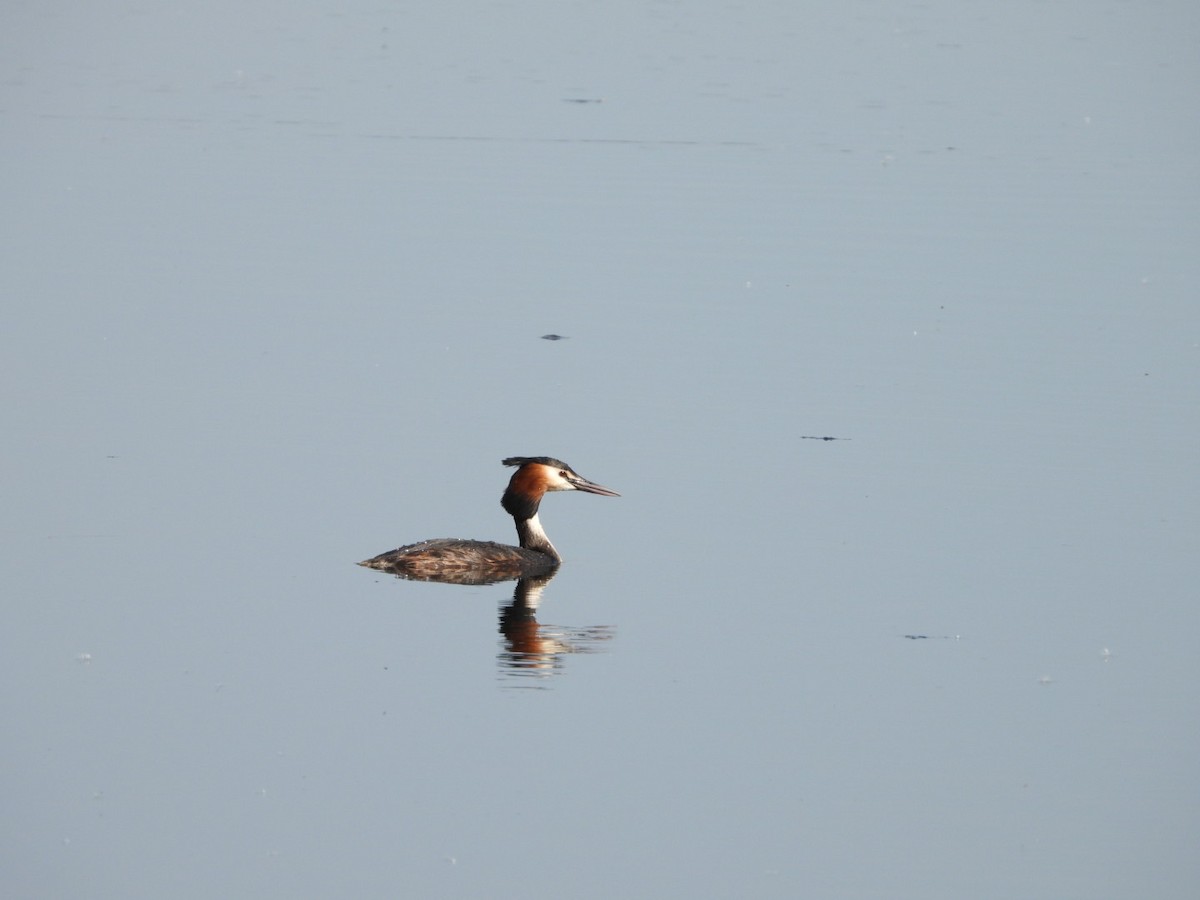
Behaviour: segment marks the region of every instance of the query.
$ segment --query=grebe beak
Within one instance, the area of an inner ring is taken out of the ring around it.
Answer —
[[[591,482],[572,472],[568,477],[568,479],[574,489],[602,496],[615,497],[620,497],[619,493],[601,485]]]

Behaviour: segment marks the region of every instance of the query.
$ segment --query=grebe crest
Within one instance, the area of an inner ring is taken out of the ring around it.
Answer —
[[[363,566],[390,572],[405,578],[468,584],[481,584],[547,574],[558,568],[562,558],[543,531],[538,514],[541,499],[547,492],[576,490],[611,497],[620,496],[617,492],[583,478],[564,462],[551,456],[505,458],[502,463],[516,468],[501,499],[501,505],[513,517],[518,536],[519,547],[487,541],[452,539],[437,539],[404,546],[359,563]]]

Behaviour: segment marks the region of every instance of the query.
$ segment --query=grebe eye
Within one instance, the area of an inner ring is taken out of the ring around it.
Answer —
[[[564,470],[560,470],[560,476],[565,479],[569,479],[568,473]]]

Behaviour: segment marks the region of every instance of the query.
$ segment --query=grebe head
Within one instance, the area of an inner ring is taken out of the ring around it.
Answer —
[[[541,500],[546,492],[578,490],[603,496],[615,497],[620,496],[617,492],[583,478],[568,465],[560,460],[549,457],[511,457],[503,460],[503,465],[519,467],[512,477],[502,500],[502,506],[517,519],[529,519],[536,515]]]

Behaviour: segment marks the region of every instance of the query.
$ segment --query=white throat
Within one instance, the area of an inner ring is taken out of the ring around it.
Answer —
[[[539,517],[536,512],[531,518],[524,520],[515,520],[518,533],[520,546],[524,548],[546,553],[556,560],[562,559],[547,537],[541,525]]]

